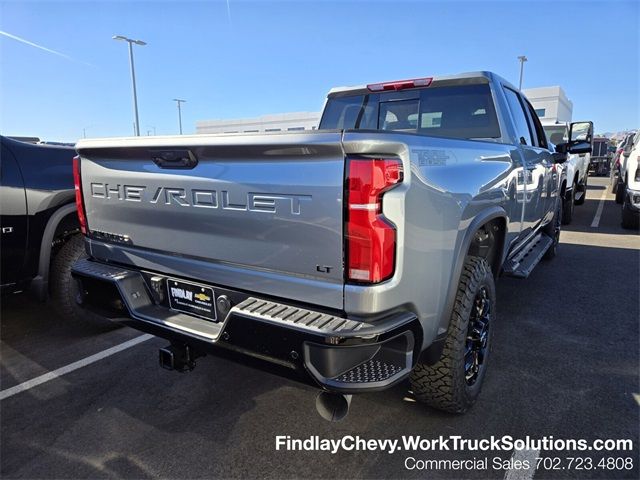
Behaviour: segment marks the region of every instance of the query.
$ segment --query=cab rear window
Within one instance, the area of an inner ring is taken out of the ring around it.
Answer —
[[[395,92],[374,93],[331,97],[328,101],[320,125],[320,129],[363,129],[404,131],[432,136],[468,139],[500,138],[500,130],[489,85],[485,84],[452,86],[432,87]]]

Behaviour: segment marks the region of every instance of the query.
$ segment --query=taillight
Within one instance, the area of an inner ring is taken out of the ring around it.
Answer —
[[[433,79],[430,77],[425,77],[427,78],[422,78],[398,81],[380,83],[367,85],[368,90],[373,92],[384,91],[396,91],[411,88],[427,87],[431,84]]]
[[[86,236],[87,233],[87,224],[85,210],[83,200],[81,180],[80,167],[80,157],[76,155],[73,159],[73,172],[75,195],[75,199],[77,211],[78,218],[80,226],[81,233]]]
[[[382,215],[382,195],[403,181],[403,170],[401,160],[394,159],[347,158],[347,207],[346,218],[347,278],[352,281],[366,283],[378,283],[391,277],[395,269],[396,237],[396,227]]]

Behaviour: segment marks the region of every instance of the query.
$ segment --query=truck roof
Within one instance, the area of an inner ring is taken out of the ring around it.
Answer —
[[[453,84],[464,83],[468,81],[488,83],[497,79],[502,83],[514,89],[515,87],[498,75],[489,71],[474,71],[448,75],[434,76],[427,76],[424,78],[432,78],[431,85],[437,85],[442,86],[448,84]],[[369,92],[368,83],[362,85],[333,87],[329,92],[328,96],[340,95],[346,93]],[[374,83],[385,83],[383,82],[371,82]]]

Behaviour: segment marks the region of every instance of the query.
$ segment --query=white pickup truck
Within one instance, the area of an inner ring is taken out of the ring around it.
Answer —
[[[563,200],[563,207],[562,224],[570,224],[572,220],[574,205],[582,205],[586,197],[586,191],[588,180],[588,173],[590,161],[590,153],[583,153],[579,154],[570,154],[567,160],[563,165],[566,173],[566,184],[562,184],[561,193]],[[558,145],[569,141],[569,123],[563,122],[558,122],[550,123],[542,121],[543,127],[549,141],[554,145]],[[574,126],[573,135],[575,139],[585,140],[592,143],[593,139],[593,122],[577,122]]]
[[[638,229],[640,224],[640,130],[627,142],[621,155],[622,161],[619,168],[620,170],[616,192],[616,201],[622,204],[622,227],[628,229]]]

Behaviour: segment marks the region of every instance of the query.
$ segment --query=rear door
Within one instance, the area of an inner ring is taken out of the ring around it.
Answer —
[[[533,145],[538,156],[539,160],[539,164],[543,169],[544,187],[541,194],[540,207],[541,205],[540,218],[545,220],[550,220],[551,216],[555,213],[555,200],[558,193],[558,186],[559,180],[557,171],[554,167],[553,155],[548,144],[544,130],[539,119],[533,107],[524,95],[519,95],[528,114],[529,125],[532,135]]]
[[[551,166],[551,155],[549,151],[541,146],[542,142],[546,145],[544,134],[539,138],[533,126],[524,98],[517,92],[508,87],[504,87],[505,94],[514,122],[516,133],[525,162],[524,176],[523,180],[524,186],[524,194],[520,197],[524,203],[523,235],[527,235],[537,228],[549,208],[549,170]]]

